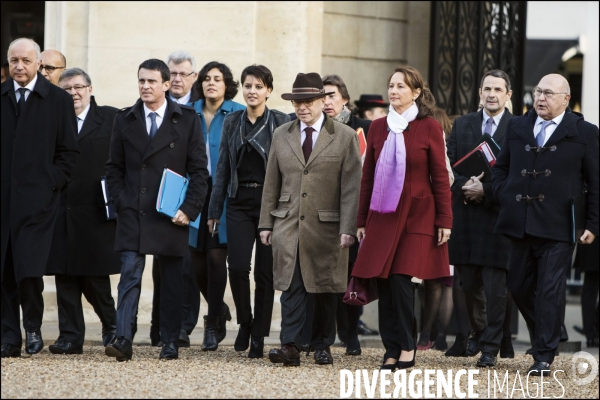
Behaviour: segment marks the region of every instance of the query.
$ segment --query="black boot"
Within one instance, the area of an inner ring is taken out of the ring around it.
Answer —
[[[219,321],[219,327],[217,336],[218,340],[218,344],[219,343],[225,338],[226,334],[226,322],[232,320],[232,316],[231,316],[229,308],[226,303],[222,303],[221,313]]]
[[[204,316],[204,339],[202,345],[202,351],[213,351],[217,350],[218,346],[218,342],[217,338],[219,326],[219,317],[208,316]]]
[[[445,356],[448,357],[466,357],[467,341],[465,335],[459,332],[456,337],[455,343],[453,345],[450,349],[446,351]]]
[[[234,346],[235,351],[244,351],[248,349],[251,335],[251,331],[252,321],[240,324],[238,334],[235,341]]]
[[[260,337],[252,336],[251,338],[250,349],[248,354],[248,358],[262,358],[264,355],[264,337]]]

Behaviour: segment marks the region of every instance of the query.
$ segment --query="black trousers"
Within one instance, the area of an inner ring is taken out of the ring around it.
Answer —
[[[111,293],[110,276],[76,276],[59,274],[55,276],[56,291],[59,320],[59,336],[57,340],[71,342],[77,345],[83,345],[85,334],[85,325],[82,302],[82,294],[91,305],[101,321],[103,333],[116,329],[116,314],[115,303]]]
[[[530,330],[533,334],[533,356],[535,360],[552,363],[561,335],[561,327],[563,322],[562,307],[564,301],[566,282],[566,273],[571,265],[574,244],[546,239],[525,235],[524,239],[511,239],[510,246],[509,272],[507,282],[515,303],[523,316]]]
[[[484,331],[480,339],[481,351],[497,355],[499,351],[502,338],[507,302],[507,290],[506,283],[507,271],[499,268],[467,264],[467,265],[455,265],[459,272],[470,322],[475,332]]]
[[[290,287],[282,293],[280,298],[282,319],[281,325],[280,340],[282,345],[291,344],[299,349],[301,342],[301,334],[306,317],[307,305],[307,294],[301,274],[299,257],[298,255]],[[337,295],[336,293],[312,293],[314,304],[314,314],[311,339],[311,347],[316,350],[322,350],[332,345],[335,341],[335,318]]]
[[[599,282],[599,273],[596,271],[585,271],[584,283],[581,295],[581,304],[583,327],[587,340],[591,340],[598,337],[599,333],[599,313],[598,304]]]
[[[159,256],[161,277],[160,326],[161,340],[165,343],[174,342],[178,340],[182,324],[182,313],[184,293],[183,270],[183,257]],[[118,287],[117,326],[117,335],[131,342],[133,338],[133,329],[136,319],[141,288],[142,276],[145,264],[145,255],[131,251],[124,251],[121,256],[122,264],[120,281]]]
[[[262,187],[248,188],[240,186],[234,199],[229,197],[227,207],[227,232],[229,275],[229,279],[236,310],[238,324],[242,324],[252,322],[251,331],[252,336],[262,337],[269,336],[274,299],[273,278],[273,259],[271,246],[266,246],[262,244],[258,230],[262,192]],[[254,297],[254,318],[252,312],[250,286],[250,276],[252,252],[255,244],[254,280],[255,284]]]
[[[35,332],[40,330],[42,323],[44,307],[43,295],[42,295],[44,287],[43,278],[25,278],[18,282],[15,277],[10,238],[9,240],[2,279],[1,320],[1,344],[11,344],[15,346],[21,346],[22,342],[22,336],[20,328],[20,312],[19,307],[21,307],[23,315],[23,326],[26,332]]]
[[[386,352],[384,356],[384,360],[388,358],[399,359],[402,350],[409,351],[416,349],[416,320],[414,310],[415,284],[411,282],[411,277],[406,275],[394,274],[385,279],[377,279],[377,285],[379,297],[378,307],[379,315],[379,328],[381,336]]]
[[[189,336],[197,324],[199,318],[200,306],[200,291],[194,274],[192,273],[190,256],[188,255],[183,258],[184,299],[182,315],[182,329],[186,331]],[[161,278],[160,269],[160,262],[158,256],[153,256],[152,272],[153,284],[154,284],[151,317],[151,325],[156,326],[160,326]]]

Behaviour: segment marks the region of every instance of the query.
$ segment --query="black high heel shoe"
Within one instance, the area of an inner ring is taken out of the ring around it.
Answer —
[[[413,355],[413,359],[410,361],[401,361],[399,360],[396,364],[396,368],[399,369],[405,369],[409,368],[414,367],[415,363],[417,349],[415,347]]]
[[[384,357],[382,365],[380,367],[381,370],[389,370],[393,371],[395,370],[397,366],[397,362],[392,364],[385,364],[386,358]],[[389,358],[391,358],[390,356]]]

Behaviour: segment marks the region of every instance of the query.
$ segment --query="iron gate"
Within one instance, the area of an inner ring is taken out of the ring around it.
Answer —
[[[431,23],[430,72],[429,83],[438,105],[446,111],[448,115],[463,115],[477,110],[479,102],[478,90],[481,76],[487,71],[493,69],[503,69],[511,78],[513,111],[514,115],[522,115],[523,103],[523,72],[526,31],[526,1],[490,1],[432,1]]]

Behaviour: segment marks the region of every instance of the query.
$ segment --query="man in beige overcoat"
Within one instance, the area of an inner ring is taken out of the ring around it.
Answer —
[[[348,248],[355,242],[357,212],[361,175],[361,163],[356,132],[347,126],[332,120],[322,111],[326,94],[319,73],[299,73],[294,83],[292,93],[282,94],[283,100],[292,100],[298,119],[281,126],[274,132],[263,190],[260,225],[262,243],[273,246],[273,273],[274,289],[282,291],[281,299],[282,319],[280,336],[282,348],[270,350],[269,357],[272,362],[295,366],[300,365],[299,349],[300,345],[299,336],[305,320],[307,293],[314,293],[315,310],[311,345],[315,350],[315,363],[320,364],[333,364],[330,348],[335,339],[336,293],[344,293],[347,287]]]

